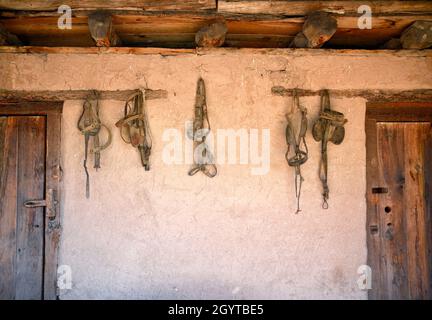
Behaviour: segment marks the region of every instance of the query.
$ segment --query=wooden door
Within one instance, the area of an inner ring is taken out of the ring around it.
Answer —
[[[0,299],[55,299],[55,286],[56,252],[59,228],[58,219],[53,213],[57,211],[57,203],[50,202],[50,218],[47,220],[47,213],[46,202],[48,190],[52,190],[53,182],[59,180],[52,176],[54,172],[58,176],[59,170],[53,170],[52,164],[59,163],[58,153],[52,151],[56,148],[55,138],[59,141],[59,134],[48,137],[53,131],[60,128],[53,121],[53,112],[44,112],[41,105],[33,110],[26,109],[27,103],[4,107],[0,102]],[[35,207],[35,202],[29,204],[28,200],[38,200]],[[57,158],[53,163],[53,156]]]
[[[46,119],[42,116],[12,116],[10,117],[0,117],[0,142],[1,148],[0,161],[2,165],[0,177],[1,181],[0,202],[0,295],[1,299],[43,299],[43,262],[44,250],[43,246],[44,230],[44,212],[43,207],[27,208],[23,205],[27,199],[44,199],[45,171],[45,138]]]
[[[431,175],[432,147],[431,122],[427,117],[417,121],[380,121],[376,119],[369,119],[367,134],[368,146],[367,150],[368,166],[368,263],[372,270],[372,288],[369,292],[369,297],[375,299],[432,299],[431,270],[431,209],[430,202],[432,182]]]

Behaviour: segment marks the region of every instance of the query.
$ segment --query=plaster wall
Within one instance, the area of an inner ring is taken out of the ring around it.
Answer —
[[[85,199],[85,177],[83,169],[84,139],[76,127],[83,101],[65,101],[62,128],[62,161],[63,171],[62,236],[60,248],[60,263],[72,267],[73,289],[61,291],[61,299],[105,298],[174,299],[190,298],[195,299],[322,299],[364,299],[368,296],[356,284],[358,267],[366,262],[365,139],[364,122],[366,102],[363,98],[331,98],[333,108],[346,114],[346,139],[341,146],[329,146],[330,209],[321,210],[321,185],[318,175],[320,144],[314,141],[309,130],[307,136],[310,158],[302,168],[304,179],[301,202],[302,212],[295,215],[294,172],[286,163],[285,114],[291,109],[291,99],[271,95],[271,86],[278,85],[308,89],[388,89],[407,90],[430,88],[432,84],[431,57],[411,57],[328,54],[267,54],[216,51],[201,55],[162,56],[158,55],[72,54],[0,54],[0,88],[11,90],[55,90],[82,89],[117,90],[143,87],[168,90],[168,99],[146,101],[153,137],[152,166],[148,173],[142,169],[137,151],[123,142],[114,123],[122,117],[124,101],[101,101],[101,119],[113,131],[113,143],[102,155],[101,171],[90,169],[91,199]],[[252,175],[253,164],[218,164],[218,177],[210,179],[201,174],[188,177],[189,164],[169,165],[163,162],[163,154],[169,142],[162,139],[167,128],[179,129],[183,136],[185,121],[192,119],[196,85],[199,75],[206,81],[209,115],[213,129],[258,129],[260,134],[267,128],[270,132],[270,166],[267,175]],[[319,97],[300,98],[308,111],[310,129],[319,112]]]

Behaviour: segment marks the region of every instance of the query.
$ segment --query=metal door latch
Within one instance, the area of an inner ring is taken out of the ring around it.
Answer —
[[[46,207],[46,215],[50,220],[54,220],[56,217],[56,208],[57,202],[55,199],[54,194],[54,190],[52,189],[48,189],[46,193],[46,199],[40,200],[29,200],[24,202],[24,206],[27,208]]]

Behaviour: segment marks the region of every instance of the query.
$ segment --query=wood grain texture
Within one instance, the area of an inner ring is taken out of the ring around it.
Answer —
[[[152,0],[114,0],[110,1],[100,0],[70,0],[65,3],[73,9],[85,8],[90,9],[95,9],[132,8],[137,8],[149,11],[178,10],[203,10],[216,9],[216,0],[160,0],[156,1]],[[62,0],[58,1],[41,0],[33,1],[11,0],[2,0],[0,3],[0,9],[15,10],[23,10],[44,11],[57,10],[57,8],[66,2]]]
[[[404,199],[405,224],[407,240],[406,248],[407,252],[407,264],[408,296],[412,299],[421,299],[430,298],[432,293],[429,286],[430,281],[429,266],[430,262],[428,237],[431,232],[427,227],[427,212],[425,200],[427,196],[425,190],[425,166],[430,164],[425,163],[425,142],[431,128],[431,123],[421,123],[417,124],[404,124],[404,142],[407,147],[404,155],[405,169],[405,187],[406,192]]]
[[[403,96],[395,95],[392,97],[388,95],[388,102],[383,102],[384,98],[379,102],[368,102],[367,107],[366,116],[377,121],[390,122],[417,122],[419,121],[432,122],[432,112],[431,103],[432,97],[429,96],[429,92],[424,92],[422,93],[417,91],[412,92],[411,91],[411,96],[405,94],[409,94],[410,92],[404,92]],[[412,102],[418,98],[426,101],[420,102]],[[394,102],[399,99],[403,101]]]
[[[18,169],[17,200],[17,228],[16,275],[16,299],[36,299],[38,300],[43,298],[43,272],[44,250],[44,207],[28,208],[24,207],[24,202],[28,200],[37,200],[44,199],[45,179],[45,137],[46,119],[42,116],[31,116],[27,117],[17,117],[18,121]]]
[[[194,34],[207,25],[219,20],[225,20],[228,30],[226,35],[235,34],[237,38],[236,45],[247,48],[252,37],[256,36],[255,41],[260,41],[260,47],[267,47],[267,39],[259,39],[263,35],[267,36],[272,42],[272,37],[278,38],[283,37],[292,38],[301,31],[305,20],[305,16],[287,17],[283,16],[253,15],[237,15],[214,13],[146,13],[138,14],[133,12],[128,14],[112,12],[112,19],[113,27],[125,46],[132,46],[145,45],[154,46],[152,42],[157,43],[162,47],[175,47],[172,43],[179,43],[190,41],[189,47],[194,46],[194,39],[190,39],[190,34]],[[88,28],[88,15],[80,15],[76,13],[72,20],[73,28],[60,30],[57,25],[58,16],[32,16],[4,17],[0,20],[8,31],[16,35],[27,45],[52,46],[87,46],[92,45],[91,37]],[[336,16],[338,29],[331,39],[326,43],[326,47],[347,48],[372,48],[380,46],[392,38],[398,38],[404,30],[416,20],[432,21],[432,14],[425,14],[421,15],[402,15],[374,16],[372,29],[358,29],[358,16]],[[225,46],[231,46],[235,44],[226,42]],[[166,35],[164,42],[160,35]],[[145,42],[141,41],[139,37],[144,37]]]
[[[142,48],[134,47],[112,47],[108,48],[96,47],[62,47],[14,46],[0,46],[0,53],[35,54],[124,54],[147,55],[175,56],[186,55],[233,54],[231,53],[246,54],[281,55],[302,56],[306,55],[313,56],[347,56],[368,57],[372,56],[377,57],[432,57],[432,50],[373,50],[351,49],[312,49],[270,48],[211,48],[179,49],[146,47]],[[401,93],[403,91],[394,91]]]
[[[47,101],[79,100],[83,100],[87,98],[91,92],[91,90],[70,90],[48,91],[30,91],[12,90],[12,91],[0,89],[0,99],[9,100],[18,100]],[[117,90],[113,91],[103,90],[98,92],[100,95],[100,99],[111,100],[126,100],[137,90]],[[167,92],[164,90],[157,90],[145,89],[146,100],[160,99],[167,98]]]
[[[381,270],[378,271],[381,275],[380,287],[382,291],[380,299],[403,299],[408,297],[406,261],[406,246],[407,242],[404,224],[404,192],[405,174],[404,157],[405,149],[403,124],[394,123],[377,123],[378,176],[379,185],[389,188],[389,193],[381,195],[377,205],[378,225],[380,241],[380,248]],[[386,208],[390,208],[391,212],[387,212]]]
[[[367,258],[367,265],[371,267],[372,270],[381,270],[381,264],[380,253],[381,243],[379,233],[378,203],[380,195],[372,192],[373,188],[381,187],[377,178],[378,174],[377,143],[377,133],[376,120],[374,119],[366,118],[366,135],[367,169],[366,173],[367,187],[366,195],[367,201],[367,219],[366,224],[368,257]],[[372,290],[367,291],[369,299],[378,299],[381,294],[381,276],[379,272],[372,272]]]
[[[250,14],[257,14],[290,15],[295,16],[302,15],[306,15],[310,12],[320,10],[341,14],[351,14],[358,15],[357,9],[361,5],[366,5],[370,6],[374,14],[385,14],[390,12],[393,14],[399,14],[428,12],[432,12],[432,5],[430,1],[361,1],[361,4],[355,1],[302,1],[274,0],[270,1],[266,0],[218,0],[218,12]]]
[[[45,253],[44,286],[44,299],[49,300],[53,300],[57,298],[57,278],[58,252],[61,234],[61,218],[60,214],[61,206],[61,179],[62,175],[61,170],[61,117],[62,119],[61,111],[63,102],[51,104],[59,112],[51,112],[47,114],[46,167],[46,190],[50,189],[54,190],[54,197],[56,202],[55,207],[56,215],[53,220],[45,216]]]
[[[0,117],[0,299],[15,299],[16,274],[15,274],[16,264],[16,234],[17,186],[18,134],[16,118],[12,117]]]
[[[431,246],[432,242],[430,217],[431,207],[430,193],[431,187],[431,176],[429,168],[426,164],[432,156],[430,133],[432,116],[426,112],[427,103],[417,103],[416,121],[425,121],[416,123],[414,117],[397,116],[400,111],[398,107],[410,104],[400,103],[393,106],[393,114],[386,114],[392,103],[382,104],[382,111],[379,103],[368,104],[368,112],[366,118],[367,150],[367,195],[368,209],[367,222],[368,244],[368,264],[372,269],[372,289],[368,293],[370,299],[431,299]],[[388,192],[380,193],[373,193],[372,188],[385,188]],[[393,121],[404,121],[404,118],[411,122],[390,122]]]
[[[22,43],[18,38],[18,37],[12,34],[8,31],[7,31],[5,27],[0,23],[0,45],[22,45]]]
[[[53,189],[56,202],[56,210],[57,214],[53,220],[46,217],[43,225],[44,229],[45,247],[43,278],[43,285],[44,293],[43,298],[53,300],[57,298],[57,288],[56,284],[57,276],[58,254],[58,246],[61,234],[60,214],[61,196],[60,182],[61,178],[61,169],[60,165],[61,147],[60,143],[61,129],[61,117],[63,102],[33,102],[19,101],[13,102],[0,100],[0,116],[4,115],[15,116],[40,116],[46,119],[46,131],[47,135],[46,144],[46,154],[45,171],[46,189]]]
[[[341,90],[331,90],[331,95],[335,97],[362,97],[372,102],[375,101],[393,101],[397,100],[402,101],[411,101],[406,103],[402,102],[396,103],[397,107],[405,108],[400,111],[408,111],[405,113],[397,113],[403,118],[419,119],[415,116],[419,114],[425,115],[432,114],[428,104],[414,103],[412,101],[429,101],[432,99],[432,89],[425,89],[401,91],[397,90],[363,90],[359,89],[345,90]],[[274,86],[271,90],[273,95],[286,96],[292,96],[294,88],[287,88],[280,86]],[[393,103],[389,103],[386,107],[382,107],[382,104],[379,104],[379,111],[376,112],[392,115],[394,112],[395,105]],[[298,96],[319,96],[321,91],[312,90],[296,89]],[[372,104],[368,110],[369,114],[375,110]]]

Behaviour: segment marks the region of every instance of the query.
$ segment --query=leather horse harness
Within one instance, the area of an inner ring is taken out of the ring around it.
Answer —
[[[89,152],[94,154],[94,167],[96,170],[100,168],[100,152],[109,146],[112,139],[110,130],[106,126],[101,123],[99,116],[99,106],[98,101],[99,97],[96,91],[85,100],[83,107],[83,111],[77,124],[78,128],[84,136],[85,140],[85,156],[83,165],[86,173],[86,197],[90,198],[89,174],[87,165],[89,142],[91,136],[93,139],[93,147]],[[108,138],[107,143],[100,145],[99,134],[102,127],[106,129],[108,133]]]
[[[297,202],[297,208],[296,213],[300,213],[300,199],[302,182],[304,181],[301,171],[300,166],[306,162],[308,158],[308,150],[305,138],[307,130],[307,109],[299,105],[299,98],[296,91],[294,89],[293,96],[293,109],[291,113],[287,115],[286,139],[288,149],[285,155],[288,165],[295,168],[295,190]],[[294,112],[300,113],[300,124],[297,130],[297,135],[294,125]],[[294,154],[290,157],[291,145]],[[304,150],[300,149],[303,145]]]
[[[115,124],[120,129],[120,133],[123,141],[138,149],[141,157],[141,162],[146,171],[150,170],[150,157],[152,145],[151,133],[144,102],[145,102],[145,94],[140,89],[126,101],[124,109],[124,117]]]
[[[337,145],[341,144],[343,142],[345,135],[345,130],[344,125],[347,121],[344,116],[344,114],[333,110],[331,111],[329,94],[327,90],[323,90],[321,94],[321,110],[319,118],[314,124],[312,132],[314,138],[317,142],[321,142],[321,157],[319,173],[323,188],[323,203],[322,205],[323,209],[328,209],[329,190],[327,178],[328,172],[327,143],[331,142]]]
[[[193,133],[188,133],[189,138],[193,139],[194,143],[194,167],[187,173],[191,176],[195,175],[199,171],[203,172],[207,177],[214,178],[217,174],[217,168],[214,162],[213,156],[209,150],[206,139],[211,130],[208,115],[206,100],[205,84],[203,79],[199,78],[197,85],[195,108],[195,114],[193,124]]]

